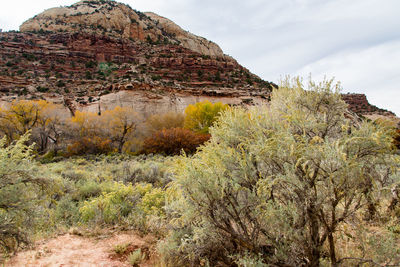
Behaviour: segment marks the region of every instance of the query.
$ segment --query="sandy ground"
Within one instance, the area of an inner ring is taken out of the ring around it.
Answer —
[[[131,233],[119,233],[102,239],[90,237],[86,237],[69,234],[62,235],[55,238],[40,242],[36,245],[34,250],[21,251],[7,262],[5,266],[20,266],[51,267],[55,266],[60,267],[70,267],[74,266],[85,267],[121,267],[130,266],[126,259],[126,254],[122,258],[114,252],[115,245],[130,244],[130,248],[147,248],[148,250],[149,245],[147,241]],[[153,266],[149,260],[139,265],[142,267]]]

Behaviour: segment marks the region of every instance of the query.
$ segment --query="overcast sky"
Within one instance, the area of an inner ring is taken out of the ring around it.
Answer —
[[[307,77],[312,74],[313,79],[320,80],[325,76],[342,82],[343,92],[356,92],[365,93],[371,103],[383,108],[391,110],[400,116],[400,0],[239,0],[121,0],[139,11],[152,11],[172,20],[185,29],[193,33],[207,38],[219,44],[225,53],[234,57],[241,64],[265,80],[276,82],[287,74]],[[77,0],[16,0],[12,1],[2,1],[0,12],[0,27],[4,30],[16,30],[23,21],[48,8],[76,3]]]

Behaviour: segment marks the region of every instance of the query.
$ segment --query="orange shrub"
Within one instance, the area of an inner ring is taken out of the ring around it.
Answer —
[[[209,140],[210,136],[209,134],[199,134],[187,129],[179,128],[170,128],[161,130],[155,133],[144,141],[143,150],[144,153],[160,153],[169,155],[173,155],[180,154],[183,149],[188,154],[196,152],[197,147]]]
[[[73,143],[67,147],[67,154],[70,156],[74,155],[95,154],[99,154],[111,152],[113,150],[112,148],[111,141],[112,140],[95,136],[93,137],[82,137],[77,140]]]
[[[184,124],[184,121],[185,117],[183,113],[171,112],[166,112],[168,113],[160,114],[155,114],[151,116],[147,119],[145,124],[146,130],[149,135],[159,131],[163,129],[178,128],[182,128]]]

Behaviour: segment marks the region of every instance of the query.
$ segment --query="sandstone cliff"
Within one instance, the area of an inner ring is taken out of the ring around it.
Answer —
[[[134,10],[128,6],[112,1],[99,0],[97,1],[82,1],[70,6],[49,9],[29,20],[20,27],[21,32],[10,32],[0,33],[0,106],[18,98],[35,99],[45,99],[65,105],[73,114],[75,110],[89,110],[95,112],[120,106],[130,106],[142,113],[146,114],[171,110],[182,111],[187,105],[206,99],[212,102],[220,101],[233,105],[253,105],[268,102],[272,88],[277,86],[254,75],[232,58],[223,54],[222,50],[214,43],[185,31],[170,20],[152,13],[144,13]],[[343,97],[353,111],[362,115],[380,114],[385,116],[394,114],[370,105],[364,95],[350,94]]]
[[[153,42],[169,43],[178,44],[193,51],[206,55],[223,57],[224,55],[222,51],[218,45],[201,37],[199,37],[184,30],[170,20],[152,13],[144,13],[134,10],[127,5],[111,1],[81,1],[73,5],[49,9],[20,25],[20,32],[35,32],[44,31],[95,34],[142,41],[149,40]]]
[[[267,99],[274,84],[261,80],[231,58],[205,55],[176,44],[155,44],[144,41],[135,41],[108,36],[79,33],[66,33],[41,32],[37,33],[0,33],[0,88],[2,100],[7,101],[21,97],[53,99],[68,106],[72,111],[76,109],[88,109],[93,110],[111,108],[121,104],[134,106],[146,113],[171,109],[181,110],[187,105],[205,97],[213,101],[222,101],[233,104],[254,103]],[[131,91],[136,93],[119,93],[123,91]],[[125,97],[121,103],[120,99],[121,94]]]

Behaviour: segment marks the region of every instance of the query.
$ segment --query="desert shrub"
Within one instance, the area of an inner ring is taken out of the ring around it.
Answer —
[[[187,265],[199,265],[205,257],[212,266],[220,262],[232,266],[236,260],[230,256],[247,254],[246,259],[256,259],[257,263],[285,266],[319,266],[324,254],[334,267],[341,261],[341,255],[337,254],[336,235],[340,226],[359,212],[371,213],[375,200],[381,197],[382,189],[392,184],[398,169],[398,157],[393,154],[391,129],[369,122],[355,123],[345,117],[347,105],[341,100],[338,84],[334,85],[332,81],[326,81],[316,84],[310,81],[306,91],[300,79],[283,81],[279,89],[273,91],[270,107],[259,107],[248,110],[234,109],[226,111],[211,130],[212,139],[192,157],[183,156],[176,161],[174,180],[170,188],[167,210],[172,218],[174,233],[185,233],[185,238],[173,239],[178,249],[170,258],[179,258],[185,260]],[[392,175],[385,175],[389,169]],[[180,257],[173,256],[180,252]]]
[[[42,205],[47,199],[45,192],[49,190],[48,185],[51,183],[46,179],[40,178],[36,176],[35,164],[33,161],[32,151],[33,147],[24,145],[29,138],[29,134],[25,134],[16,142],[6,147],[6,138],[0,139],[0,251],[7,252],[13,251],[21,245],[29,242],[28,235],[33,232],[38,213],[44,208]]]
[[[153,215],[160,216],[164,215],[164,210],[163,208],[165,204],[165,191],[160,188],[151,188],[151,190],[148,190],[143,196],[139,204],[138,203],[138,208],[142,210],[146,215]]]
[[[247,267],[268,267],[269,265],[264,263],[261,257],[259,257],[252,255],[248,253],[246,253],[242,255],[236,255],[232,257],[235,261],[235,262],[238,266]]]
[[[128,243],[124,243],[122,244],[118,244],[114,246],[114,251],[115,253],[120,255],[124,254],[127,250],[130,244]]]
[[[96,154],[100,154],[112,152],[113,150],[111,143],[112,142],[110,139],[97,136],[94,136],[90,137],[82,137],[77,140],[73,143],[67,146],[67,155],[71,156],[75,155]]]
[[[72,195],[74,200],[79,201],[87,200],[87,199],[99,196],[102,192],[102,185],[98,182],[94,180],[82,180],[76,184],[76,190],[74,194]]]
[[[394,143],[397,148],[400,149],[400,129],[397,129],[394,135]]]
[[[211,136],[207,134],[199,134],[187,129],[179,128],[171,128],[162,130],[155,133],[144,141],[143,150],[146,153],[160,153],[168,155],[175,155],[180,154],[182,150],[186,153],[190,154],[195,152],[198,147],[207,141]]]
[[[146,161],[127,161],[122,164],[122,172],[119,177],[122,177],[122,181],[125,183],[130,183],[134,184],[139,183],[150,183],[157,186],[162,187],[166,185],[171,181],[172,175],[168,169],[165,162],[161,161],[148,160]]]
[[[81,180],[83,180],[87,178],[87,173],[81,170],[76,170],[66,169],[62,171],[61,172],[61,177],[68,180],[72,181],[77,182]]]
[[[146,120],[145,124],[147,135],[151,135],[155,133],[164,129],[178,128],[182,128],[184,124],[184,114],[180,113],[170,112],[163,114],[156,114],[151,116]]]
[[[398,235],[385,229],[384,225],[378,228],[369,224],[360,223],[356,225],[347,224],[342,227],[341,232],[337,237],[338,246],[337,247],[339,253],[344,256],[340,260],[338,266],[397,266],[400,262],[400,249],[398,245]]]
[[[98,63],[94,61],[88,61],[85,63],[85,67],[88,68],[95,68],[96,67]]]
[[[209,134],[209,129],[217,119],[221,112],[228,109],[229,106],[220,102],[214,103],[207,101],[202,101],[204,102],[199,102],[193,105],[189,105],[185,110],[185,114],[184,127],[193,131],[205,134]]]
[[[137,184],[133,187],[131,184],[125,185],[121,183],[114,182],[112,183],[106,183],[106,187],[102,185],[103,189],[101,195],[84,202],[79,211],[80,211],[82,221],[87,222],[102,223],[111,224],[122,223],[127,216],[132,212],[135,212],[135,216],[141,215],[145,220],[145,216],[150,215],[162,215],[165,196],[164,192],[160,188],[155,188],[150,184]]]
[[[128,255],[128,262],[133,266],[139,266],[138,264],[142,261],[143,261],[145,257],[144,253],[143,255],[140,248],[132,252]]]
[[[79,211],[78,202],[75,201],[70,197],[68,195],[57,202],[57,205],[54,211],[54,217],[57,224],[61,224],[69,226],[75,225],[79,220],[80,216],[79,215]]]
[[[137,198],[139,198],[136,193],[132,185],[125,185],[121,183],[114,183],[112,192],[104,192],[99,196],[90,200],[84,202],[83,206],[80,209],[81,219],[85,222],[91,221],[96,223],[100,223],[113,224],[120,222],[123,216],[127,216],[131,211],[134,207]]]

